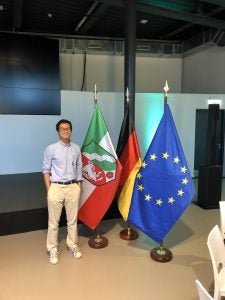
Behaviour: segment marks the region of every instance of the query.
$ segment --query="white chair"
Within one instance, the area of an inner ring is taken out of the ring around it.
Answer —
[[[212,297],[207,291],[204,287],[199,280],[197,280],[195,281],[198,292],[199,298],[201,300],[213,300],[216,299]]]
[[[220,213],[220,227],[223,238],[224,240],[225,238],[225,201],[219,201]]]
[[[225,248],[223,238],[220,230],[218,226],[219,225],[215,225],[208,235],[207,245],[209,250],[210,255],[213,268],[214,278],[214,299],[218,300],[221,299],[221,296],[225,296]]]

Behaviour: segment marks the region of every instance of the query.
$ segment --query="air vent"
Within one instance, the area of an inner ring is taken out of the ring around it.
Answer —
[[[88,48],[91,49],[101,49],[101,43],[99,43],[89,42],[88,44]]]
[[[70,50],[68,49],[73,50],[74,46],[74,39],[65,39],[65,45],[66,49],[67,49]]]
[[[148,51],[148,53],[151,49],[152,48],[148,45],[138,45],[137,50],[138,51]]]
[[[60,39],[60,53],[71,53],[69,54],[77,53],[82,53],[84,52],[96,54],[101,53],[117,55],[124,55],[124,41],[102,40],[97,40],[79,39],[70,38],[66,39]],[[182,53],[182,44],[176,44],[156,42],[146,41],[137,41],[136,47],[136,51],[137,55],[144,56],[153,56],[151,57],[160,56],[166,56],[180,57]]]

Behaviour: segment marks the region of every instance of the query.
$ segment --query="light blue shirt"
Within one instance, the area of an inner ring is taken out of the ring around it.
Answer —
[[[82,175],[82,164],[80,147],[73,143],[66,145],[62,141],[58,141],[58,142],[50,145],[45,149],[44,154],[43,163],[42,167],[43,173],[51,173],[51,182],[60,181],[68,181],[72,180],[81,181],[83,180]]]

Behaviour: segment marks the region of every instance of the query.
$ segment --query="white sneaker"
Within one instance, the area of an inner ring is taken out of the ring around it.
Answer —
[[[58,263],[58,252],[56,247],[53,248],[49,251],[48,252],[49,259],[50,263],[54,265]]]
[[[75,245],[68,246],[67,248],[70,253],[76,258],[81,258],[82,256],[82,254],[77,244],[73,244]]]

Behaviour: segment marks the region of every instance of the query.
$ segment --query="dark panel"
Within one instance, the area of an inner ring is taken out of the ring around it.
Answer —
[[[211,104],[213,105],[209,105],[208,112],[208,122],[207,131],[206,152],[206,165],[211,166],[220,164],[219,163],[219,154],[220,148],[219,150],[218,145],[220,142],[219,140],[220,136],[219,131],[221,130],[219,126],[219,120],[220,114],[219,105],[217,104]]]
[[[0,213],[6,213],[11,212],[28,210],[37,209],[41,208],[46,207],[46,191],[44,183],[43,176],[41,172],[36,173],[16,174],[0,175],[0,185],[1,189],[0,206]]]
[[[36,37],[16,35],[0,34],[0,41],[0,113],[9,114],[31,114],[56,115],[60,114],[60,87],[59,64],[59,41],[57,40],[40,37]]]
[[[19,211],[7,213],[4,213],[0,214],[0,236],[26,232],[44,229],[47,229],[48,225],[48,212],[47,208],[42,208],[38,209],[28,210],[23,211]],[[60,226],[66,226],[66,218],[65,211],[63,208],[62,215],[60,221]]]
[[[60,90],[56,90],[30,89],[23,88],[3,87],[0,86],[0,114],[12,114],[35,115],[59,115],[61,111]]]
[[[47,208],[41,208],[41,209],[21,211],[6,213],[1,213],[0,216],[0,235],[6,235],[20,233],[37,230],[43,229],[47,228],[47,218],[48,214],[47,212]]]
[[[47,208],[41,208],[37,209],[21,211],[18,211],[6,213],[0,213],[0,236],[21,233],[49,228],[48,227],[48,212]],[[121,216],[118,210],[117,201],[114,201],[110,208],[104,217],[103,220],[109,219],[120,218]],[[64,207],[63,209],[59,226],[66,226],[66,215]],[[78,221],[79,225],[82,222]]]
[[[219,206],[219,201],[221,201],[222,178],[222,166],[200,166],[199,169],[198,190],[198,202],[197,200],[198,205],[206,209],[214,208],[218,208]]]
[[[5,235],[26,232],[36,230],[47,229],[48,217],[46,197],[46,192],[42,173],[31,173],[29,174],[21,174],[1,175],[0,178],[1,193],[0,204],[0,235]],[[120,218],[121,216],[118,210],[117,199],[114,200],[109,209],[106,213],[103,219],[107,219]],[[63,210],[60,222],[60,226],[66,226],[66,219],[65,210]]]
[[[194,169],[197,170],[198,170],[200,165],[204,165],[206,161],[206,149],[207,129],[207,122],[208,112],[205,108],[205,110],[196,110],[196,115],[195,134],[195,150],[194,165]]]
[[[198,170],[200,165],[206,165],[214,164],[223,165],[224,141],[224,110],[219,110],[219,119],[215,119],[218,117],[218,111],[214,111],[214,109],[209,110],[205,109],[197,109],[196,112],[195,137],[195,146],[194,169]]]

